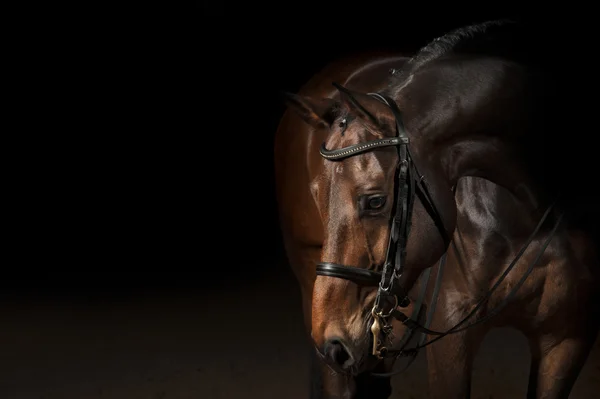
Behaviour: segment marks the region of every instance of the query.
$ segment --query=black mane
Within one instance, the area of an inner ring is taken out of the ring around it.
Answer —
[[[452,51],[470,51],[482,49],[483,39],[494,33],[493,28],[504,28],[513,21],[489,21],[483,23],[459,28],[433,40],[419,51],[409,62],[411,68],[416,69],[431,61],[447,54]]]
[[[422,48],[406,63],[402,69],[396,72],[390,80],[389,89],[392,90],[396,87],[401,87],[410,75],[431,62],[453,54],[474,54],[504,57],[526,63],[532,50],[531,42],[528,38],[522,24],[511,20],[494,20],[458,28],[435,39]]]
[[[381,93],[394,99],[403,97],[401,91],[412,81],[411,101],[417,104],[419,93],[427,98],[431,75],[422,86],[411,80],[417,71],[434,66],[436,62],[466,55],[484,58],[496,58],[517,64],[522,67],[523,77],[520,81],[522,95],[513,97],[518,100],[519,112],[523,113],[522,120],[515,119],[522,130],[528,132],[519,137],[520,154],[524,154],[522,160],[524,167],[548,198],[561,190],[569,193],[561,198],[562,206],[589,215],[594,212],[594,220],[600,219],[600,211],[593,206],[598,202],[595,185],[589,183],[589,177],[584,171],[597,170],[597,146],[591,145],[589,127],[597,123],[596,102],[587,100],[580,93],[581,88],[592,94],[598,93],[597,72],[593,63],[573,63],[573,51],[560,44],[556,38],[582,40],[579,29],[569,33],[552,25],[553,21],[524,20],[520,21],[497,20],[458,28],[432,41],[420,50],[397,72],[391,76],[388,87]],[[488,114],[479,127],[484,132],[483,124],[490,122],[489,130],[496,128],[509,119],[512,115]],[[478,82],[463,81],[464,87],[471,85],[476,91]],[[562,76],[569,67],[575,72],[566,77]],[[421,117],[426,112],[422,111],[415,118]],[[499,99],[505,93],[499,90]],[[594,227],[597,233],[600,237],[600,229]],[[557,153],[561,159],[557,163]]]

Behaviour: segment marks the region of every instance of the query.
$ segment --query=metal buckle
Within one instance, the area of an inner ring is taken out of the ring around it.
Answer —
[[[388,313],[384,315],[382,312],[382,311],[377,312],[377,316],[386,319],[391,316],[392,312],[398,307],[399,301],[397,296],[395,295],[393,295],[393,296],[395,303],[394,305]]]

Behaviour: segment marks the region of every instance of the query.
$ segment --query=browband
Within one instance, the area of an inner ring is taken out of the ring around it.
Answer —
[[[329,160],[339,160],[375,149],[375,148],[399,145],[401,143],[408,143],[409,139],[406,137],[394,137],[390,138],[386,138],[369,141],[365,143],[357,144],[334,150],[329,150],[325,147],[325,143],[322,144],[320,150],[320,154],[325,158]]]

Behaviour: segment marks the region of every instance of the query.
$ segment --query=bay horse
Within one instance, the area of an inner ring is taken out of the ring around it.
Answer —
[[[398,343],[389,335],[403,327],[388,315],[400,320],[415,302],[411,295],[418,277],[447,251],[447,264],[430,329],[447,329],[466,315],[495,315],[495,303],[520,311],[500,313],[491,323],[481,324],[427,346],[431,386],[433,397],[468,397],[471,360],[484,333],[493,325],[514,325],[529,338],[532,356],[529,397],[563,398],[567,396],[598,332],[598,308],[593,305],[598,290],[597,214],[578,204],[591,197],[584,187],[568,198],[553,199],[542,171],[560,179],[566,177],[535,150],[537,111],[531,93],[540,86],[523,66],[528,60],[510,59],[515,42],[504,42],[506,33],[504,24],[484,24],[456,30],[427,46],[414,57],[372,56],[331,64],[288,100],[293,112],[285,113],[277,133],[275,150],[280,214],[287,254],[302,290],[305,322],[317,351],[322,387],[317,386],[313,397],[389,397],[389,380],[370,376],[369,372],[390,368],[381,344]],[[522,258],[520,263],[511,262],[512,274],[501,273],[510,258]],[[505,285],[499,293],[493,279],[499,275]],[[387,80],[389,68],[400,71]],[[538,165],[532,165],[526,157],[534,157]],[[380,327],[388,327],[382,340]],[[334,81],[344,85],[329,86]]]

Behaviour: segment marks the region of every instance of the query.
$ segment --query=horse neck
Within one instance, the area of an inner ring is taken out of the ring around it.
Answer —
[[[462,138],[457,138],[455,142],[449,145],[439,148],[435,162],[438,162],[445,177],[452,186],[456,185],[462,177],[479,177],[494,183],[507,190],[520,202],[520,206],[528,207],[530,211],[541,210],[553,199],[551,194],[547,193],[545,181],[540,181],[532,170],[527,160],[538,158],[533,154],[521,150],[518,143],[503,140],[501,136],[488,136],[476,137],[468,135]]]
[[[472,176],[485,178],[505,188],[534,209],[538,209],[550,200],[545,190],[544,172],[548,172],[554,165],[547,162],[536,143],[540,140],[537,134],[541,129],[535,127],[533,121],[537,120],[536,103],[532,98],[528,73],[517,64],[493,58],[468,58],[443,60],[409,78],[403,88],[394,94],[406,118],[405,124],[418,158],[430,168],[442,174],[449,185],[454,186],[461,177]]]
[[[525,243],[539,221],[536,215],[529,211],[527,203],[518,199],[507,190],[487,180],[473,177],[466,177],[459,180],[456,187],[457,223],[452,245],[457,259],[457,269],[455,277],[458,281],[462,281],[475,292],[481,285],[493,280],[505,269],[507,264],[514,258],[519,250]]]

